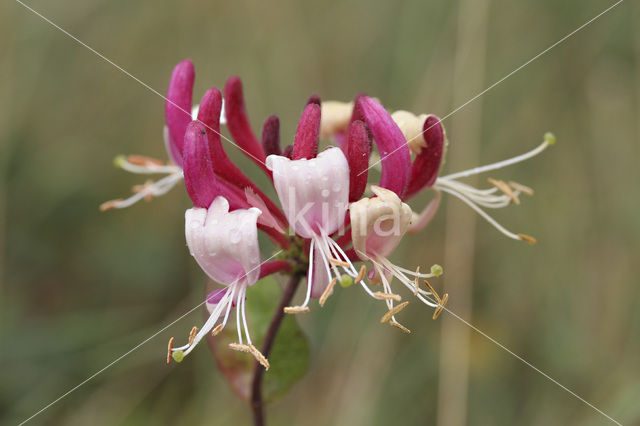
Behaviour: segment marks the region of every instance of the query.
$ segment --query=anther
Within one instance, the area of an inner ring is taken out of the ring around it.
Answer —
[[[333,258],[329,257],[328,259],[331,264],[343,267],[349,267],[350,265],[349,263]]]
[[[251,353],[251,348],[247,345],[235,343],[230,343],[228,346],[230,349],[241,352]]]
[[[260,364],[267,370],[271,367],[268,361],[260,351],[252,344],[250,344],[249,346],[248,344],[249,350],[249,351]]]
[[[417,296],[419,291],[419,287],[418,276],[417,276],[420,272],[420,267],[418,266],[416,270],[416,276],[414,280],[414,295]]]
[[[521,203],[518,198],[510,186],[501,180],[497,180],[492,178],[487,178],[488,182],[497,188],[510,198],[517,206]]]
[[[409,303],[410,302],[406,301],[396,306],[390,310],[382,317],[380,322],[383,323],[387,322],[392,317],[398,313],[406,307]]]
[[[408,334],[412,333],[411,332],[409,329],[405,327],[401,324],[395,321],[390,321],[389,324],[394,327],[399,329],[405,333]]]
[[[362,265],[358,274],[356,278],[355,277],[355,282],[359,283],[359,282],[363,280],[366,274],[366,266],[364,265]]]
[[[524,234],[517,234],[518,237],[522,240],[532,245],[537,243],[537,239],[531,236]]]
[[[433,320],[436,320],[441,313],[443,311],[448,300],[448,293],[445,293],[439,305],[434,312],[433,316]]]
[[[328,298],[333,292],[333,289],[337,281],[337,278],[333,278],[333,279],[324,291],[321,296],[319,300],[319,305],[322,307]]]
[[[401,296],[397,294],[380,292],[374,292],[373,294],[376,298],[386,300],[392,300],[399,301],[401,300]]]
[[[196,336],[197,331],[197,327],[194,326],[191,330],[189,335],[189,339],[188,341],[189,345],[193,345],[192,344]]]
[[[286,307],[283,309],[284,313],[293,314],[304,313],[309,312],[310,309],[308,307],[294,306],[292,307]]]
[[[436,300],[439,305],[441,304],[441,299],[438,294],[435,290],[425,278],[424,282],[425,284],[429,289],[431,293]]]
[[[174,336],[169,339],[167,353],[167,364],[168,366],[171,362],[172,356],[172,352],[174,340]]]
[[[513,181],[509,181],[508,183],[514,190],[519,191],[530,196],[534,196],[534,190],[531,188]]]
[[[126,158],[129,163],[133,165],[146,166],[160,166],[164,165],[163,162],[157,159],[145,156],[137,155],[128,155]]]
[[[212,330],[211,335],[214,336],[215,336],[220,333],[220,332],[223,328],[224,325],[223,324],[219,324]]]
[[[124,201],[123,199],[115,199],[103,203],[99,206],[100,211],[105,211],[117,208],[120,203]]]

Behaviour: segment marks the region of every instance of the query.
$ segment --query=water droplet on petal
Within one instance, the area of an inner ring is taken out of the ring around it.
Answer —
[[[342,189],[342,185],[339,183],[334,183],[332,187],[332,188],[334,192],[338,192]]]
[[[229,240],[232,244],[236,244],[240,242],[241,238],[241,234],[239,230],[240,229],[234,228],[229,231]]]
[[[329,197],[330,193],[331,192],[327,189],[323,189],[321,192],[322,196],[326,198]]]

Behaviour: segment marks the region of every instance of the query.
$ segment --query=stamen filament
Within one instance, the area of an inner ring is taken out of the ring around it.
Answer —
[[[537,155],[544,151],[551,144],[548,139],[546,140],[534,149],[528,152],[512,158],[495,163],[459,172],[444,176],[445,179],[454,179],[471,176],[489,171],[498,169],[524,161]]]

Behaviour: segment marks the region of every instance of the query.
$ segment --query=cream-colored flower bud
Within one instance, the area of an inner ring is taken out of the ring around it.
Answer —
[[[393,191],[373,185],[370,190],[378,197],[370,198],[365,198],[351,204],[350,209],[351,227],[353,246],[360,258],[364,260],[384,258],[391,254],[409,228],[412,216],[412,210],[407,204],[403,203]]]
[[[321,114],[320,137],[324,138],[333,136],[346,130],[349,124],[352,114],[354,104],[351,102],[346,103],[338,101],[324,101],[321,105]]]
[[[421,150],[427,146],[426,142],[422,134],[423,132],[423,126],[427,116],[425,113],[418,116],[410,112],[402,110],[398,110],[391,114],[392,118],[398,126],[404,135],[410,150],[414,154],[419,154]]]

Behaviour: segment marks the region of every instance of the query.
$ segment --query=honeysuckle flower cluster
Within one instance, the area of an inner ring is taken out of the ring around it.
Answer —
[[[165,175],[161,179],[134,186],[132,197],[106,202],[101,209],[121,208],[164,194],[183,179],[193,206],[185,212],[185,237],[190,252],[206,275],[224,287],[209,293],[206,303],[210,315],[200,330],[193,328],[185,345],[177,346],[173,338],[169,341],[167,361],[182,361],[208,333],[215,335],[226,327],[234,308],[238,341],[229,348],[252,354],[266,369],[270,366],[267,359],[252,342],[246,307],[247,289],[265,276],[275,273],[306,273],[306,285],[301,305],[285,307],[284,312],[292,314],[308,312],[315,298],[322,307],[338,283],[345,288],[355,283],[369,297],[385,304],[387,309],[380,321],[409,332],[396,318],[409,303],[391,286],[396,279],[410,296],[434,309],[434,319],[444,310],[448,295],[439,296],[427,279],[443,274],[442,266],[432,265],[428,274],[393,264],[390,257],[407,232],[419,232],[434,216],[443,193],[451,194],[463,201],[502,233],[511,238],[533,243],[533,237],[509,231],[484,211],[519,203],[520,194],[533,194],[531,189],[519,183],[490,179],[491,188],[477,189],[461,181],[465,177],[498,169],[534,157],[555,141],[549,134],[538,148],[525,154],[497,163],[443,176],[440,172],[448,142],[440,119],[434,115],[418,115],[405,111],[388,112],[377,99],[359,94],[352,102],[322,101],[317,95],[311,96],[304,107],[293,142],[282,149],[280,141],[279,119],[272,115],[264,122],[260,139],[254,134],[246,111],[240,78],[230,77],[222,92],[214,87],[206,91],[197,106],[192,101],[195,73],[192,61],[186,60],[175,66],[166,97],[164,139],[169,159],[167,163],[144,156],[117,157],[116,165],[132,173]],[[262,184],[272,184],[279,200],[273,200],[227,156],[224,143],[235,145],[265,172]],[[278,248],[276,260],[262,261],[257,231],[263,231]],[[424,209],[416,211],[407,202],[427,188],[436,195]],[[369,182],[370,170],[381,172],[376,183]],[[225,126],[231,138],[221,134],[221,125]]]

